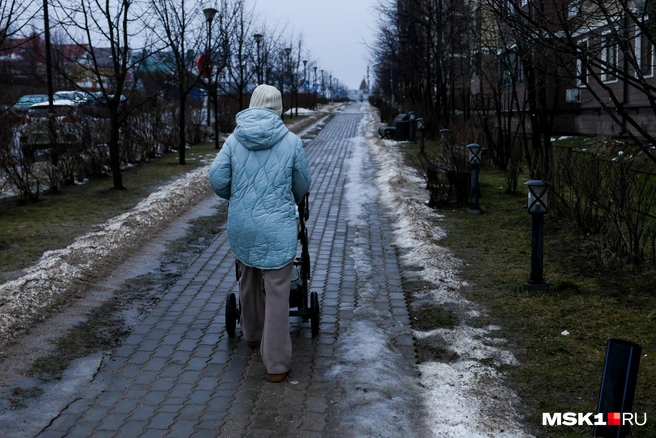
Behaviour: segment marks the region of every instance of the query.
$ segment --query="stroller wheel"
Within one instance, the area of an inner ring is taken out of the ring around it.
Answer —
[[[236,304],[236,298],[234,293],[229,293],[226,300],[225,311],[225,318],[226,330],[230,338],[235,336],[236,324],[239,317],[239,311]]]
[[[319,332],[320,314],[319,301],[317,292],[311,292],[310,297],[311,305],[310,310],[311,326],[312,336],[317,336]]]

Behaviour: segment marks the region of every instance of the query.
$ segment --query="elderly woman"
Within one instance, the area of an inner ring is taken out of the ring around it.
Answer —
[[[282,121],[282,96],[274,86],[260,85],[253,92],[249,108],[236,115],[236,127],[217,156],[210,170],[210,182],[217,195],[229,201],[227,230],[230,246],[238,262],[241,274],[239,281],[242,331],[248,345],[253,348],[259,347],[270,382],[282,382],[291,368],[292,350],[289,329],[289,298],[293,266],[297,245],[296,205],[309,190],[311,182],[309,168],[300,138],[288,130]]]

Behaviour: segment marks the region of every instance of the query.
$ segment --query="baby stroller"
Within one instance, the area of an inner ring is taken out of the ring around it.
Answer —
[[[303,199],[298,205],[298,239],[301,245],[301,256],[295,259],[293,268],[292,281],[290,287],[289,307],[290,307],[289,315],[300,317],[303,323],[310,321],[312,336],[316,336],[319,331],[320,310],[317,292],[311,292],[308,299],[308,283],[310,276],[310,262],[308,234],[305,223],[309,217],[309,194],[306,194]],[[234,337],[237,324],[240,318],[241,310],[234,293],[229,293],[226,300],[225,313],[226,331],[230,337]],[[236,261],[236,277],[239,282],[240,276],[238,263]]]

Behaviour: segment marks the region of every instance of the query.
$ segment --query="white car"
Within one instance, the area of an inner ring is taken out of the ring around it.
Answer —
[[[79,119],[76,102],[61,99],[54,101],[52,107],[53,129],[55,136],[51,135],[51,130],[49,126],[49,120],[50,108],[48,102],[39,103],[31,106],[23,120],[20,132],[20,142],[22,147],[33,147],[36,149],[41,149],[49,147],[51,142],[51,138],[58,144],[71,144],[80,141],[80,131],[77,123]]]

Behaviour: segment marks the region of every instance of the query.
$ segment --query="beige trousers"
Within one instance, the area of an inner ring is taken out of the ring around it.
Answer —
[[[278,270],[262,270],[247,266],[238,261],[241,274],[239,282],[241,311],[241,328],[246,340],[252,342],[261,340],[260,350],[263,362],[269,374],[280,374],[289,371],[291,367],[292,353],[291,338],[289,330],[289,298],[293,268],[292,263]],[[263,293],[263,284],[266,293]]]

